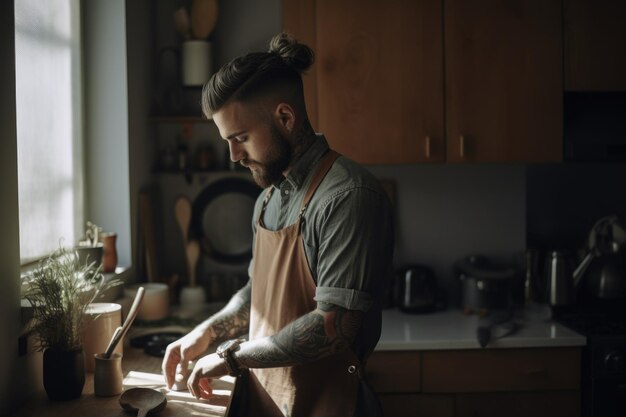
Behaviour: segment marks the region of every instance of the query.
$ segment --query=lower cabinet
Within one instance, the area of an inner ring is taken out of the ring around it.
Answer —
[[[386,417],[420,416],[471,417],[509,416],[556,417],[562,416],[573,417],[580,416],[580,348],[529,348],[523,349],[455,350],[443,351],[389,351],[375,352],[368,361],[366,377],[371,386],[378,393]]]
[[[454,406],[454,397],[450,395],[409,394],[379,394],[379,398],[381,402],[385,417],[455,417]]]
[[[456,417],[500,417],[504,416],[511,417],[567,417],[580,416],[580,391],[538,391],[536,392],[515,392],[460,394],[455,396],[455,403]],[[385,414],[390,417],[394,414]]]

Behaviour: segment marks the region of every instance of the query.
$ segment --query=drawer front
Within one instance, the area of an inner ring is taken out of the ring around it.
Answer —
[[[455,398],[457,417],[529,417],[577,417],[581,416],[580,403],[580,391],[541,391],[537,392],[491,393],[460,394]]]
[[[506,349],[427,352],[422,353],[423,377],[423,392],[477,392],[547,390],[580,390],[580,348],[552,348],[550,349]]]
[[[420,353],[416,352],[392,351],[386,351],[382,352],[374,352],[368,360],[366,368],[366,379],[376,393],[400,393],[419,392],[421,388],[420,378],[421,364]]]
[[[385,417],[414,417],[418,416],[431,417],[455,417],[454,410],[454,397],[450,395],[398,394],[383,394],[379,396]]]

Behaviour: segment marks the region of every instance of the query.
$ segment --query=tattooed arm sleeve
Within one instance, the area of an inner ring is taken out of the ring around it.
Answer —
[[[291,366],[328,356],[351,346],[361,325],[362,312],[324,303],[318,303],[317,309],[297,319],[285,327],[275,335],[244,343],[236,354],[236,359],[243,368],[263,368]]]
[[[217,343],[240,336],[247,334],[249,331],[249,322],[251,299],[251,283],[249,282],[237,292],[223,309],[198,326],[204,332],[208,331],[211,336],[212,343]]]

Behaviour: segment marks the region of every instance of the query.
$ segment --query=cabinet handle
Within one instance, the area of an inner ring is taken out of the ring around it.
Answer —
[[[426,159],[430,159],[431,157],[431,140],[430,136],[426,136],[425,139],[425,155]]]
[[[459,152],[460,150],[460,156],[463,160],[465,157],[465,137],[464,135],[460,135],[459,141],[460,147]]]

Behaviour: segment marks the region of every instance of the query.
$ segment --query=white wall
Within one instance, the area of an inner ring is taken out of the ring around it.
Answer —
[[[129,179],[129,134],[128,127],[129,119],[127,73],[126,22],[126,0],[90,0],[82,3],[83,51],[85,119],[85,133],[86,139],[85,156],[87,170],[86,187],[86,220],[91,220],[108,231],[118,233],[117,245],[119,265],[131,266],[131,223]]]
[[[134,0],[126,2],[126,51],[128,86],[128,152],[130,219],[130,237],[133,266],[133,277],[139,269],[140,257],[138,251],[139,231],[138,199],[139,191],[151,182],[151,169],[153,160],[154,130],[150,125],[147,117],[150,113],[150,107],[153,90],[153,74],[154,68],[152,50],[154,39],[152,27],[153,20],[150,12],[153,7],[153,0]]]
[[[522,254],[526,246],[526,194],[525,167],[521,165],[433,165],[367,166],[378,178],[394,180],[397,188],[396,215],[396,247],[393,264],[398,267],[406,264],[419,263],[433,267],[438,280],[449,293],[454,302],[456,296],[457,280],[453,273],[453,263],[470,254],[482,254],[503,262],[513,261],[512,257]]]

